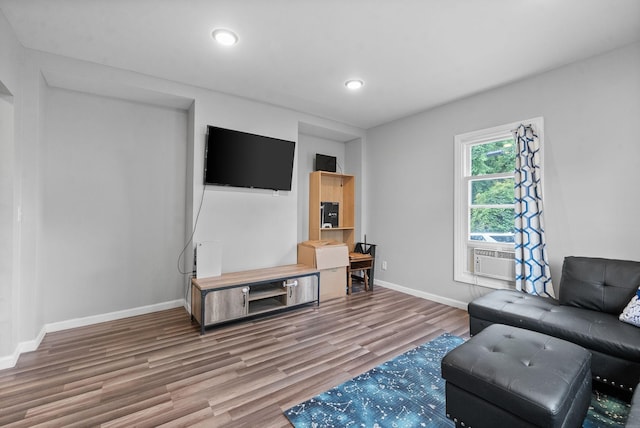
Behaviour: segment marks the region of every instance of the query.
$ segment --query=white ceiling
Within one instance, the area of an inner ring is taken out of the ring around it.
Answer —
[[[368,128],[466,96],[614,49],[640,40],[640,0],[0,0],[0,8],[25,47],[129,70],[282,106],[364,128]],[[214,44],[210,36],[212,30],[219,27],[231,28],[239,35],[240,41],[234,48],[225,48]],[[362,78],[367,83],[358,93],[345,90],[344,81],[353,77]]]

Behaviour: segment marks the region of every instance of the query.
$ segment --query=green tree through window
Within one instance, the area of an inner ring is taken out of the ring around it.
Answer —
[[[515,146],[513,138],[471,146],[471,176],[475,178],[470,183],[470,234],[479,233],[514,233],[514,184],[513,177],[504,177],[504,173],[512,174],[515,168]],[[494,174],[503,174],[501,177],[495,177]]]
[[[511,138],[504,140],[496,141],[488,143],[475,145],[471,147],[471,175],[476,176],[499,173],[512,172],[515,170],[515,141]]]

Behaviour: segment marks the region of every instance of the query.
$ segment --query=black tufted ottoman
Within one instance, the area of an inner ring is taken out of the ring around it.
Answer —
[[[539,333],[494,323],[465,343],[448,353],[442,360],[442,376],[446,381],[446,415],[455,422],[457,427],[476,428],[493,427],[580,427],[588,410],[591,394],[590,352],[577,345]]]

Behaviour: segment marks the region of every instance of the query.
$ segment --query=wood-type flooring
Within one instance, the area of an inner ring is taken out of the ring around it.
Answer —
[[[0,371],[0,426],[20,427],[93,426],[111,427],[184,426],[217,427],[291,427],[282,411],[333,387],[445,332],[468,338],[468,313],[461,310],[377,286],[373,292],[363,292],[271,316],[210,329],[203,337],[184,308],[180,308],[47,334],[36,351],[23,354],[14,368]]]

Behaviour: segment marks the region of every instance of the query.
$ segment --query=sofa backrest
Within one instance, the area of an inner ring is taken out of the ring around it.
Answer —
[[[565,257],[559,291],[559,301],[561,305],[573,306],[615,314],[620,314],[631,299],[640,286],[640,262],[598,258],[582,257]]]

